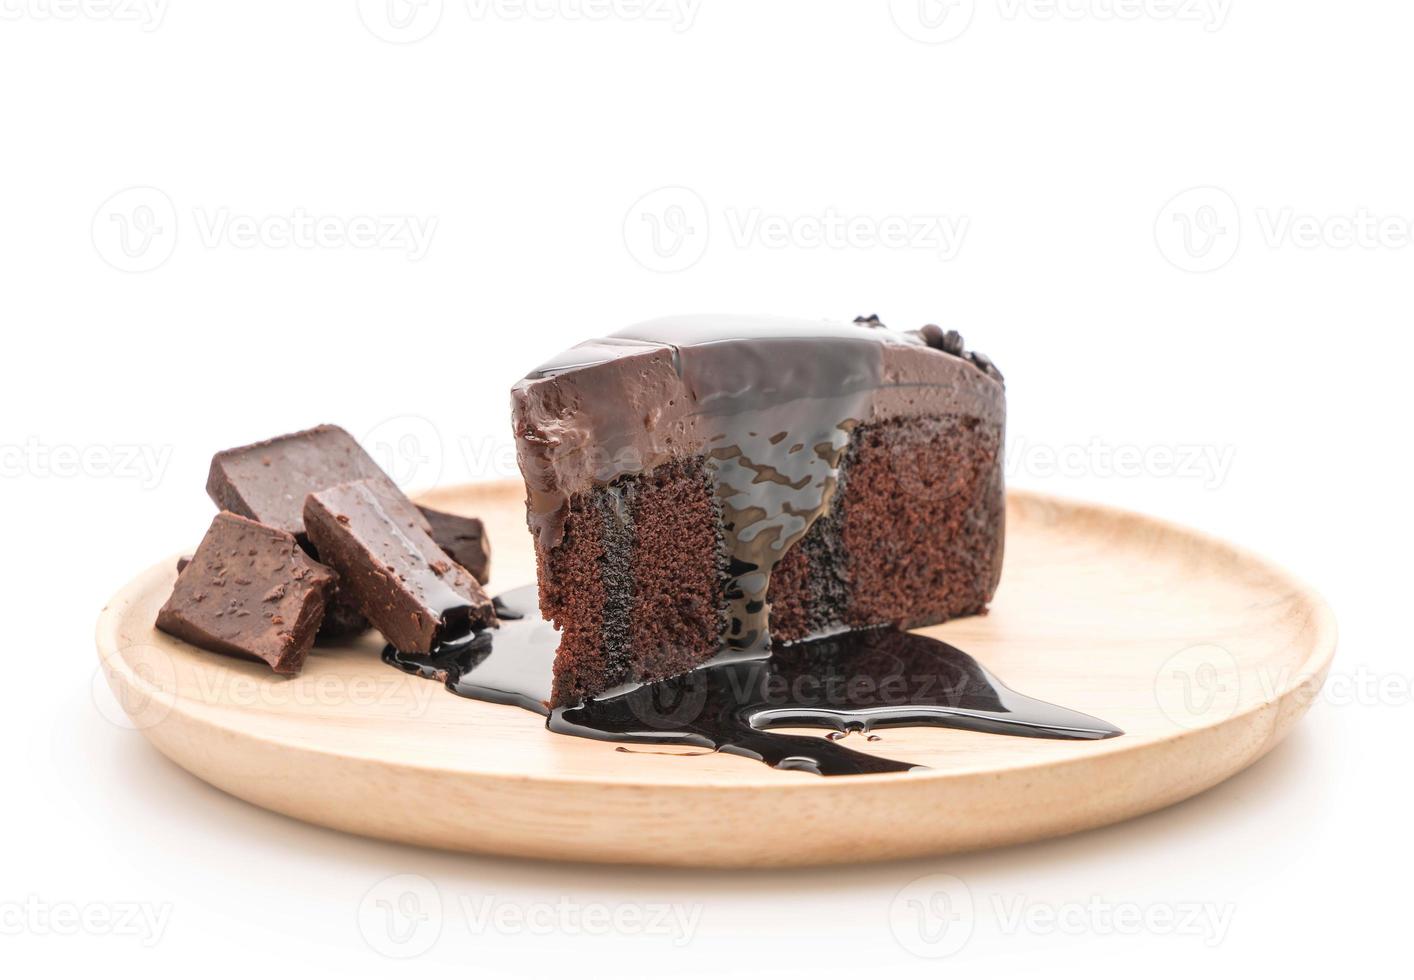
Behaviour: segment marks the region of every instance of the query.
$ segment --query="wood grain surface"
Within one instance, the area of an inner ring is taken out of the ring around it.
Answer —
[[[208,653],[154,631],[153,620],[175,577],[174,560],[163,560],[125,585],[102,611],[96,632],[101,666],[125,711],[159,751],[209,783],[257,805],[342,831],[435,847],[536,858],[692,866],[779,866],[852,862],[951,852],[1032,840],[1112,823],[1180,801],[1238,772],[1273,747],[1304,712],[1321,685],[1335,648],[1335,620],[1320,597],[1268,562],[1202,534],[1130,513],[1015,491],[1009,495],[1006,563],[991,614],[922,630],[969,651],[1013,689],[1115,722],[1127,734],[1102,742],[1051,741],[926,728],[885,730],[877,743],[852,734],[844,745],[930,766],[925,772],[828,778],[775,770],[743,758],[681,750],[618,752],[614,744],[550,734],[539,717],[515,708],[469,701],[382,664],[376,634],[346,648],[316,648],[300,678],[280,679],[263,666]],[[428,505],[482,517],[493,545],[493,593],[532,582],[535,566],[518,482],[448,487],[423,496]]]

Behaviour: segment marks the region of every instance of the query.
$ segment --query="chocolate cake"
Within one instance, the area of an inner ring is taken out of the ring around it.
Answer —
[[[512,389],[512,404],[519,463],[528,487],[528,520],[537,550],[541,612],[562,631],[554,669],[553,702],[565,706],[628,682],[662,679],[689,670],[724,650],[754,651],[843,630],[885,625],[919,626],[984,611],[997,585],[1003,553],[1003,377],[985,356],[966,352],[959,334],[932,326],[909,332],[889,331],[873,316],[851,324],[736,317],[688,317],[653,321],[572,348],[528,375]]]

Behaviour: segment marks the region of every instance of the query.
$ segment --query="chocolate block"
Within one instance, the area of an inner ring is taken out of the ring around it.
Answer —
[[[206,491],[219,507],[304,538],[305,530],[303,515],[305,498],[310,493],[353,481],[365,481],[384,501],[386,511],[403,525],[429,530],[426,519],[376,463],[346,431],[336,426],[324,425],[246,446],[222,451],[213,456]]]
[[[158,613],[156,626],[163,631],[207,650],[262,659],[278,674],[293,675],[299,673],[323,617],[327,598],[335,582],[334,573],[307,557],[293,535],[224,511],[216,516],[195,554],[179,575],[171,597]]]
[[[481,519],[444,513],[419,505],[418,508],[429,524],[431,537],[454,561],[468,571],[483,585],[489,581],[490,571],[490,544]]]
[[[408,526],[388,512],[386,499],[364,480],[328,488],[308,495],[303,519],[311,541],[325,562],[339,572],[341,584],[357,598],[361,611],[395,648],[406,653],[429,653],[442,638],[460,635],[472,628],[497,624],[492,604],[475,579],[446,555],[420,526]]]

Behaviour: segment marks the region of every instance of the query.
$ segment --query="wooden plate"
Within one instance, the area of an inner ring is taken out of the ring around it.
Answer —
[[[1017,691],[1107,719],[1128,734],[1101,742],[1050,741],[936,729],[892,729],[876,743],[851,735],[845,745],[930,766],[925,772],[824,778],[725,755],[624,752],[612,744],[547,733],[540,718],[513,707],[467,701],[381,663],[375,636],[347,648],[316,649],[300,679],[278,680],[264,666],[213,655],[156,632],[151,625],[176,576],[173,560],[162,561],[125,586],[102,611],[96,633],[102,667],[124,710],[157,748],[182,767],[231,794],[278,812],[348,832],[449,849],[558,859],[696,866],[807,865],[935,854],[1032,840],[1112,823],[1180,801],[1233,775],[1269,751],[1302,715],[1322,683],[1335,648],[1335,622],[1323,599],[1279,569],[1223,542],[1139,515],[1015,491],[1009,497],[1006,566],[991,614],[925,630],[966,650]],[[534,565],[519,483],[502,482],[443,489],[425,496],[431,506],[481,516],[494,544],[493,593],[533,581]]]

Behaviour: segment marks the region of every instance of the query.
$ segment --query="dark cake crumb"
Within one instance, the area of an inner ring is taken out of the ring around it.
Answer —
[[[650,680],[662,679],[688,670],[700,663],[702,649],[720,646],[726,625],[721,606],[726,571],[719,531],[722,516],[703,460],[685,459],[662,466],[652,473],[633,481],[632,510],[635,534],[631,561],[633,598],[630,625],[635,660],[630,669],[633,675]]]
[[[560,629],[560,643],[557,655],[553,696],[554,704],[568,704],[582,699],[586,693],[605,689],[612,684],[596,686],[598,681],[609,673],[603,642],[607,586],[603,570],[607,566],[603,514],[598,504],[587,494],[580,494],[571,499],[565,521],[563,538],[548,560],[544,552],[537,552],[540,597],[545,616]]]
[[[842,546],[849,556],[850,596],[844,624],[858,627],[887,624],[907,626],[939,622],[985,609],[1000,576],[1004,503],[1000,488],[1001,431],[968,418],[929,418],[891,421],[859,429],[847,465],[849,492],[842,500],[839,515]]]

